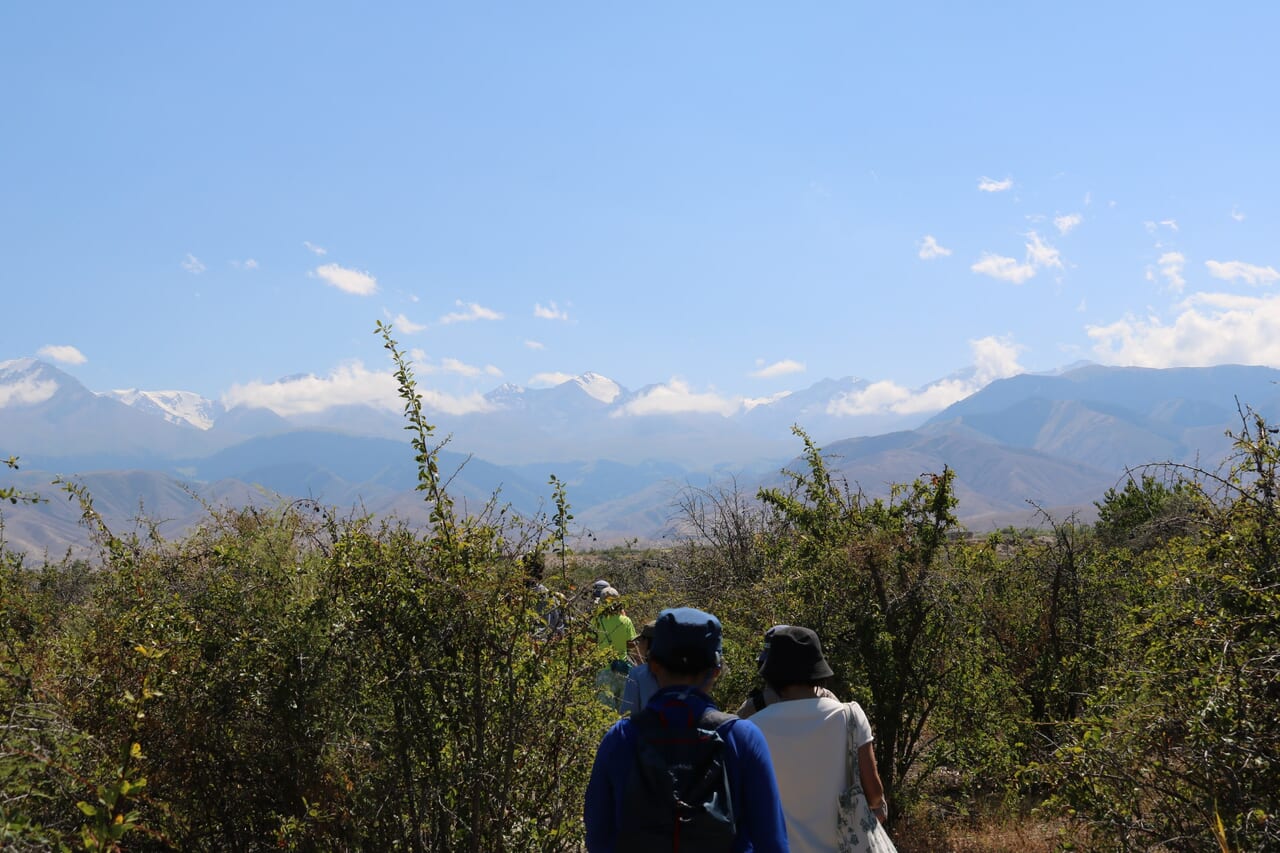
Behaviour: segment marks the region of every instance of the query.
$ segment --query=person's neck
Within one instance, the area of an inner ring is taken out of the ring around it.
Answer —
[[[802,700],[819,698],[818,687],[814,685],[788,685],[778,692],[780,699],[784,701]]]

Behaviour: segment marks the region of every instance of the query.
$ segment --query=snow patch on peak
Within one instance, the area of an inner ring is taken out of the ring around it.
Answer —
[[[606,404],[611,404],[621,393],[621,387],[612,380],[593,372],[588,372],[576,377],[573,381],[587,394],[597,400]]]
[[[101,395],[116,399],[125,404],[140,410],[160,413],[169,423],[189,425],[202,430],[211,429],[217,417],[222,411],[222,407],[218,404],[192,392],[180,391],[143,391],[136,389],[124,389],[105,392]]]

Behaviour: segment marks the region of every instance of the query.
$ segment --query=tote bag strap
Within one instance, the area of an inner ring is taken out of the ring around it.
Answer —
[[[847,787],[853,789],[855,793],[863,793],[860,776],[859,762],[855,742],[855,717],[853,703],[847,703],[845,707],[846,719],[846,765]]]

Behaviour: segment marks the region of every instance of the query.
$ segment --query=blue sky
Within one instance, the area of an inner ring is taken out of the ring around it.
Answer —
[[[434,405],[464,411],[502,381],[535,386],[592,370],[633,389],[660,382],[662,406],[723,411],[828,377],[861,376],[878,383],[847,410],[935,408],[993,378],[1085,360],[1153,366],[1280,362],[1280,94],[1273,60],[1278,4],[1072,3],[706,3],[482,4],[6,4],[0,26],[0,237],[5,325],[0,360],[39,354],[94,388],[186,389],[213,398],[298,410],[386,395],[388,362],[372,330],[377,320],[394,321]],[[930,385],[967,364],[978,369],[966,380]]]

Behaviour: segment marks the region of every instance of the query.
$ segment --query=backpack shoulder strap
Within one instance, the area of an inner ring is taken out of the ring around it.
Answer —
[[[739,719],[738,715],[720,711],[710,706],[703,714],[699,721],[700,728],[712,730],[717,730],[725,724]]]

